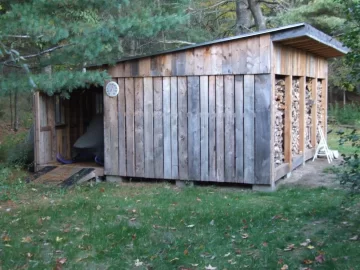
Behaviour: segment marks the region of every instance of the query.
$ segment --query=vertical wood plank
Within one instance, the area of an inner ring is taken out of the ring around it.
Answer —
[[[188,154],[189,180],[200,180],[200,120],[199,116],[200,112],[200,100],[199,77],[197,76],[189,76],[188,79],[188,141]]]
[[[178,80],[178,134],[179,166],[179,179],[184,180],[188,180],[188,123],[188,119],[187,115],[188,109],[187,104],[188,100],[187,81],[187,77],[179,77]]]
[[[34,118],[35,122],[34,137],[34,159],[35,172],[38,171],[38,165],[40,165],[40,117],[40,92],[36,91],[38,92],[35,92],[33,97],[34,109]]]
[[[196,67],[195,66],[195,54],[194,49],[190,49],[185,51],[186,52],[185,61],[185,68],[184,75],[189,76],[194,75],[194,71]]]
[[[163,107],[163,92],[162,77],[157,77],[153,79],[154,83],[154,155],[155,177],[158,178],[164,178],[164,147],[163,126],[163,117],[162,113]]]
[[[49,96],[48,98],[47,96],[48,104],[48,124],[51,130],[51,137],[50,160],[52,161],[56,161],[56,153],[57,155],[56,148],[56,141],[57,143],[56,136],[55,117],[55,100],[54,96]]]
[[[244,115],[244,77],[241,75],[236,75],[235,78],[235,145],[236,151],[236,170],[235,174],[236,182],[241,183],[244,181],[244,129],[243,125],[244,125],[243,121]]]
[[[170,77],[163,77],[163,119],[164,147],[164,156],[163,154],[164,162],[164,178],[167,179],[171,179],[171,171],[172,167],[171,162],[171,111],[171,94]]]
[[[216,181],[217,177],[216,168],[216,158],[217,160],[216,153],[216,80],[215,76],[209,76],[209,180],[212,181]]]
[[[306,94],[306,84],[305,77],[303,76],[299,78],[300,98],[299,103],[300,109],[300,113],[299,117],[300,117],[299,121],[300,127],[300,134],[299,143],[300,149],[299,149],[302,155],[305,156],[305,152],[306,146],[305,148],[306,128],[306,100],[305,102]]]
[[[171,54],[166,54],[158,57],[160,57],[160,60],[161,76],[171,76],[172,72],[172,57],[176,57]]]
[[[125,110],[126,106],[125,91],[125,79],[119,77],[118,81],[119,89],[119,93],[117,98],[118,104],[118,126],[119,140],[118,145],[119,143],[119,166],[118,164],[119,170],[119,175],[122,176],[127,176],[126,169],[126,114]]]
[[[231,74],[233,73],[232,64],[232,49],[230,41],[222,44],[222,74]]]
[[[210,58],[211,64],[209,68],[211,68],[211,74],[222,74],[222,48],[221,44],[213,44],[210,48]]]
[[[270,64],[271,51],[270,46],[271,42],[270,38],[270,34],[266,34],[268,35],[261,35],[260,38],[260,55],[259,72],[262,73],[271,73],[271,62]]]
[[[150,57],[144,58],[139,61],[139,76],[143,77],[152,75],[151,74],[151,58]]]
[[[179,172],[178,151],[178,97],[177,99],[178,93],[178,86],[177,77],[171,77],[171,82],[170,80],[171,86],[171,148],[171,173],[172,179],[178,179],[179,177]]]
[[[255,99],[254,94],[254,75],[244,75],[244,183],[254,184],[255,180],[254,169],[255,151],[254,142],[255,144],[254,134],[254,130],[255,126],[254,119],[255,115],[254,114]]]
[[[230,75],[224,76],[224,93],[225,115],[225,181],[230,182],[236,182],[235,179],[235,135],[234,114],[235,110],[234,105],[234,86],[235,88],[234,76]]]
[[[255,163],[254,167],[255,171],[255,184],[271,184],[271,167],[272,163],[271,154],[271,100],[272,102],[271,93],[271,74],[265,74],[263,75],[255,75],[255,112],[256,116],[255,121]]]
[[[232,58],[231,56],[233,73],[236,74],[246,74],[247,70],[246,66],[247,56],[247,44],[246,40],[236,40],[231,42]]]
[[[247,55],[246,62],[247,74],[254,74],[259,73],[260,67],[260,38],[258,37],[247,38]]]
[[[224,142],[224,76],[216,76],[216,152],[217,160],[216,158],[217,173],[216,178],[218,182],[224,182],[225,172],[224,173],[225,168],[224,153],[225,155]]]
[[[110,175],[117,175],[119,170],[118,167],[118,148],[119,150],[118,141],[118,126],[117,113],[118,109],[117,104],[117,97],[110,97],[106,95],[104,90],[104,134],[105,142],[104,140],[105,146],[105,174]]]
[[[201,48],[195,48],[194,53],[194,66],[195,64],[194,71],[194,75],[203,75],[204,73],[204,66],[205,62],[204,58],[205,48],[203,47],[199,47]]]
[[[134,78],[125,78],[126,112],[126,154],[127,176],[135,176],[135,157],[134,126]]]
[[[285,79],[285,108],[284,139],[284,159],[285,163],[288,163],[291,169],[292,161],[292,76],[286,76]]]
[[[201,151],[200,149],[201,155],[201,180],[206,182],[209,178],[209,145],[209,93],[208,76],[200,76],[200,91],[201,123],[201,132],[200,137]]]
[[[155,178],[154,157],[154,142],[153,138],[154,132],[154,113],[153,106],[154,108],[153,99],[153,79],[150,77],[145,77],[144,80],[144,131],[145,153],[145,176],[149,178]]]
[[[143,78],[136,78],[135,81],[135,177],[145,177],[144,170],[144,113],[144,105],[143,82]]]

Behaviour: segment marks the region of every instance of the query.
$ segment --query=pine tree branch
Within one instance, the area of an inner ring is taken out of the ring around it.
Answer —
[[[53,52],[59,49],[60,49],[74,45],[75,44],[67,44],[65,45],[61,45],[47,49],[38,53],[34,54],[27,55],[25,56],[21,56],[21,59],[28,59],[36,57],[49,53]],[[11,59],[0,63],[0,64],[5,65],[3,64],[8,64],[16,61]]]
[[[190,13],[194,13],[201,12],[207,10],[212,9],[225,4],[232,2],[236,2],[236,0],[226,0],[219,2],[213,5],[202,9],[194,10],[189,10],[193,12]]]

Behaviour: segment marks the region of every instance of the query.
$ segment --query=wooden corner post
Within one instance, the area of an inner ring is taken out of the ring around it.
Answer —
[[[300,98],[300,120],[299,118],[300,124],[300,130],[299,147],[303,157],[304,162],[305,164],[305,153],[306,145],[305,147],[306,129],[306,118],[305,120],[306,115],[305,110],[306,112],[306,103],[305,98],[306,84],[305,77],[301,77],[299,78]]]

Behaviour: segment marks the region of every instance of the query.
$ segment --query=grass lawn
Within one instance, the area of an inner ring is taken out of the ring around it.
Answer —
[[[328,135],[327,140],[329,148],[333,150],[338,150],[340,154],[344,154],[348,155],[349,154],[353,154],[355,150],[354,147],[352,147],[351,143],[348,142],[343,145],[339,145],[339,141],[340,135],[337,134],[337,131],[342,130],[346,133],[350,133],[354,130],[350,128],[344,128],[333,125],[329,125],[327,130],[331,130],[332,128],[332,132],[329,134]],[[358,128],[357,128],[358,130],[360,129]]]
[[[273,193],[255,193],[250,191],[208,187],[192,187],[181,190],[168,183],[153,184],[133,183],[117,185],[104,183],[78,187],[68,190],[19,182],[23,176],[21,172],[0,167],[0,269],[216,269],[301,269],[360,269],[360,241],[355,236],[360,236],[360,195],[350,196],[347,191],[321,188],[315,189],[285,188]]]

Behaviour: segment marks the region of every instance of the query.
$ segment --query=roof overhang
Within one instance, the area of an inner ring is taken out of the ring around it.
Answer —
[[[303,25],[287,31],[275,32],[271,34],[271,38],[274,43],[279,43],[283,45],[288,46],[306,51],[321,56],[325,58],[329,58],[342,56],[348,53],[349,51],[348,47],[343,46],[341,42],[307,24],[303,24]]]

